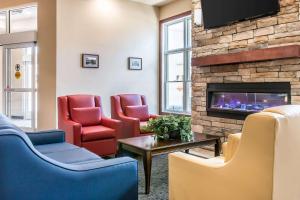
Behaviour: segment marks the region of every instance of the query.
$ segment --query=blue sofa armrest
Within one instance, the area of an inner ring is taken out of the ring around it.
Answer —
[[[95,199],[97,196],[97,199],[118,200],[120,199],[125,200],[138,200],[138,165],[137,161],[131,158],[127,157],[121,157],[123,158],[118,158],[81,165],[76,165],[76,171],[85,173],[84,179],[89,186],[89,183],[96,183],[90,188],[87,186],[82,186],[85,191],[89,191],[88,194],[90,195],[82,195],[80,199]],[[76,177],[80,179],[80,176]]]
[[[61,130],[48,130],[46,131],[32,132],[28,132],[26,133],[31,141],[33,145],[41,145],[48,144],[65,142],[65,132]]]

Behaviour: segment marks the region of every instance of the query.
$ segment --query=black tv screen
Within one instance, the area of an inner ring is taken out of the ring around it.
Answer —
[[[239,21],[265,16],[276,14],[280,10],[279,4],[279,0],[201,0],[203,13],[204,26],[206,29],[219,27],[233,23]]]

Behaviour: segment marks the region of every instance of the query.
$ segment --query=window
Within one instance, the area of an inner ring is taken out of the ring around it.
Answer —
[[[187,16],[182,18],[166,22],[162,24],[163,36],[162,45],[163,43],[162,56],[162,95],[161,99],[162,105],[162,111],[169,113],[180,113],[189,114],[191,111],[191,55],[192,57],[191,48],[192,44],[191,43],[191,16]]]
[[[37,7],[28,7],[26,8],[10,10],[10,33],[22,32],[29,31],[37,30]]]
[[[4,12],[0,12],[0,34],[4,34],[7,33],[7,12],[3,11]]]
[[[37,8],[36,6],[32,6],[30,7],[20,8],[3,11],[0,11],[0,34],[16,33],[18,32],[33,31],[37,30]]]

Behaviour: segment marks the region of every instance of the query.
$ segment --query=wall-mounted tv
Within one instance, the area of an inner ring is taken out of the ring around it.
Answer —
[[[280,11],[279,0],[201,0],[203,13],[204,27],[207,29],[219,27],[226,25],[231,24],[235,22],[251,19],[275,14]]]

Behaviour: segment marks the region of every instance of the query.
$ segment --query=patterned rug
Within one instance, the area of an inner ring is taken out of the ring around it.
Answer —
[[[152,169],[150,194],[145,196],[145,184],[144,173],[143,164],[141,159],[139,159],[139,200],[167,200],[168,198],[168,164],[167,155],[163,155],[161,156],[157,156],[153,158],[152,163]]]

